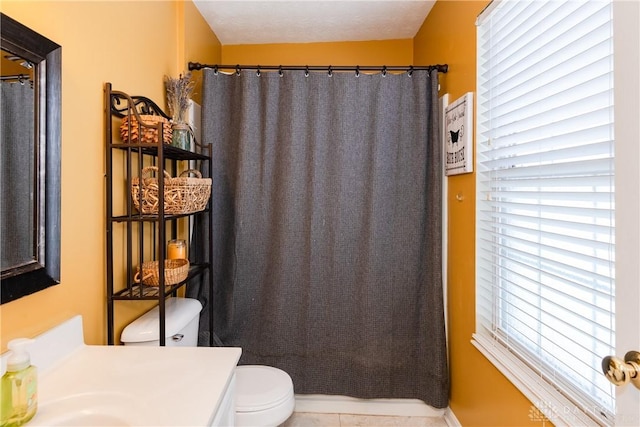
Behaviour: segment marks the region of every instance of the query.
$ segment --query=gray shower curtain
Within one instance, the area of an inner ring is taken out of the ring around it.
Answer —
[[[32,221],[36,202],[33,190],[35,183],[34,118],[34,90],[31,85],[5,81],[0,83],[0,139],[0,237],[0,250],[1,258],[0,262],[2,269],[19,266],[34,260],[36,255],[33,240],[25,239],[24,236],[34,236],[35,230]]]
[[[201,296],[214,304],[215,335],[226,345],[243,347],[242,364],[264,364],[279,367],[292,375],[296,394],[330,394],[366,398],[418,398],[437,408],[447,407],[449,382],[446,353],[441,272],[441,202],[442,158],[438,135],[437,72],[417,71],[402,74],[308,73],[302,71],[266,72],[244,71],[230,75],[204,70],[203,97],[203,141],[213,145],[212,200],[215,293]],[[203,310],[201,340],[208,343],[208,317]]]

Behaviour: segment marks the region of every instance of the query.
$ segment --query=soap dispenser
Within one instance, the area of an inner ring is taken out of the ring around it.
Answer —
[[[1,386],[0,427],[21,426],[33,418],[37,409],[37,368],[30,363],[30,356],[25,348],[35,340],[24,338],[19,338],[10,341],[7,346],[11,352],[7,360],[7,372],[2,376]]]

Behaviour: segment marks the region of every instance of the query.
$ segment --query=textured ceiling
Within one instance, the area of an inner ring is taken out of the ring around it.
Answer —
[[[194,0],[195,4],[223,45],[278,43],[303,43],[312,42],[405,39],[414,37],[436,0],[382,0],[378,1],[360,0],[330,0],[326,1],[304,0],[291,1],[269,0],[258,1],[240,0]]]

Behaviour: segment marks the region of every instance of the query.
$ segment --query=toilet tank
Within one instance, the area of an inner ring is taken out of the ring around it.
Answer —
[[[199,314],[202,308],[201,304],[197,299],[172,297],[167,299],[165,303],[165,346],[197,346],[199,323]],[[159,307],[157,306],[125,327],[121,335],[121,341],[126,345],[149,346],[159,346]]]

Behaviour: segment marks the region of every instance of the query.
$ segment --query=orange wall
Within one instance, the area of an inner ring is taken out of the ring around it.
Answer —
[[[529,418],[531,403],[500,373],[476,349],[470,342],[475,326],[475,173],[448,177],[448,233],[448,266],[447,270],[448,330],[451,379],[451,409],[463,426],[532,426],[537,424]],[[421,64],[448,63],[449,69],[448,74],[440,74],[441,94],[449,93],[449,102],[453,102],[465,93],[476,90],[475,58],[476,48],[475,19],[488,2],[482,1],[446,1],[438,0],[414,40],[414,62]],[[463,195],[463,201],[456,201],[456,195]]]
[[[220,61],[220,46],[211,29],[203,27],[203,19],[194,13],[195,6],[189,1],[132,1],[122,2],[102,1],[80,2],[58,1],[1,1],[1,11],[62,46],[62,76],[61,283],[45,290],[0,306],[0,351],[5,351],[8,340],[21,336],[32,337],[76,314],[82,314],[86,341],[90,344],[106,344],[105,237],[104,175],[105,171],[104,143],[104,82],[111,82],[114,88],[135,95],[145,95],[164,106],[163,75],[178,75],[186,69],[185,55],[205,57],[212,61]],[[118,303],[122,308],[118,312],[120,325],[138,315],[148,306],[131,303]]]
[[[179,69],[186,71],[188,67],[188,62],[197,62],[207,64],[220,63],[222,56],[222,46],[218,39],[200,13],[194,4],[190,0],[180,3],[184,8],[184,19],[179,21],[183,24],[183,46],[184,57],[180,58],[179,65]],[[202,70],[192,72],[193,77],[196,81],[196,86],[193,96],[194,101],[201,104],[202,88],[201,90],[202,78]]]
[[[226,65],[240,64],[263,65],[408,65],[412,63],[413,44],[411,39],[398,40],[351,42],[300,43],[246,45],[227,45],[222,47],[222,62]]]
[[[227,46],[222,47],[190,1],[67,2],[63,1],[24,2],[2,0],[2,11],[63,46],[62,219],[62,284],[0,307],[0,343],[3,351],[8,340],[18,336],[33,336],[78,313],[84,316],[85,340],[91,344],[106,343],[105,284],[103,90],[104,82],[112,82],[116,89],[147,96],[164,105],[162,79],[165,74],[176,75],[186,70],[188,60],[205,63],[284,65],[395,65],[449,63],[450,72],[441,76],[442,93],[449,93],[451,101],[468,91],[475,91],[475,18],[485,5],[484,1],[438,1],[414,40]],[[531,405],[470,343],[474,327],[474,208],[475,186],[473,173],[449,178],[449,255],[448,280],[449,344],[452,380],[451,407],[463,426],[534,426],[528,416]],[[139,314],[140,308],[132,303],[119,312],[123,323]],[[142,34],[147,42],[140,42],[138,50],[135,39]],[[464,195],[464,202],[456,202],[457,193]],[[193,72],[197,80],[201,72]]]

